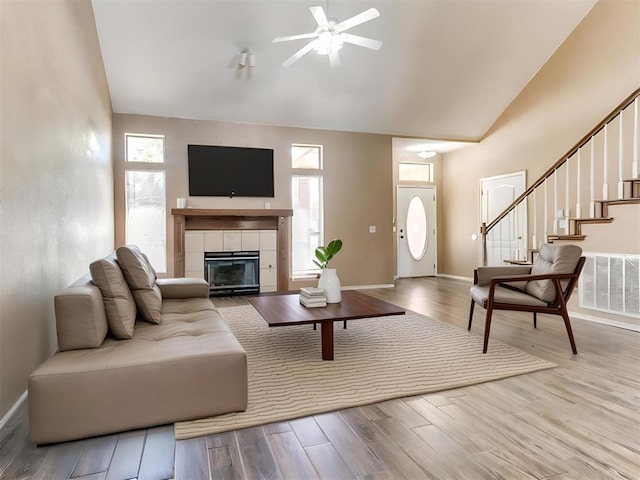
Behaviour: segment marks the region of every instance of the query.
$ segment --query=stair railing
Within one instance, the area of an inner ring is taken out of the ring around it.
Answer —
[[[636,192],[640,188],[638,131],[639,127],[638,115],[640,92],[639,87],[547,170],[507,207],[489,223],[483,222],[480,228],[482,239],[482,255],[483,265],[487,265],[488,258],[487,245],[487,238],[491,232],[500,237],[500,229],[495,228],[503,222],[508,224],[507,229],[512,230],[510,223],[517,221],[518,212],[529,208],[529,199],[533,197],[532,207],[533,213],[531,242],[534,247],[525,252],[517,251],[515,255],[509,253],[510,259],[513,263],[528,261],[525,256],[532,260],[531,252],[536,250],[538,246],[537,234],[538,230],[537,199],[537,189],[543,187],[543,234],[546,241],[585,238],[581,235],[580,224],[585,223],[602,223],[612,221],[607,216],[607,205],[619,203],[624,198],[625,184],[629,184],[634,203],[640,203],[640,194]],[[610,167],[608,126],[619,116],[618,130],[619,140],[618,153],[618,168],[617,189],[618,199],[609,201],[608,171]],[[623,111],[633,104],[633,146],[631,170],[631,179],[623,179]],[[589,218],[582,218],[581,180],[583,160],[582,149],[591,143],[589,163]],[[603,176],[602,199],[596,201],[595,190],[596,165],[595,154],[595,137],[603,132],[603,164],[598,166]],[[565,192],[563,218],[557,219],[558,206],[562,200],[558,196],[558,173],[562,166],[565,173],[564,184]],[[568,218],[571,207],[571,176],[569,160],[575,156],[576,160],[574,219]],[[553,217],[552,234],[549,233],[549,204],[548,185],[553,179]],[[567,235],[560,235],[558,229],[564,229]],[[528,237],[525,244],[529,245]]]

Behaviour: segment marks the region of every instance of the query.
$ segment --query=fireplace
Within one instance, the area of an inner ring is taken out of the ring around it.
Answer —
[[[232,252],[205,252],[204,259],[204,267],[205,279],[209,284],[210,296],[222,296],[260,293],[259,266],[259,251],[234,251]]]

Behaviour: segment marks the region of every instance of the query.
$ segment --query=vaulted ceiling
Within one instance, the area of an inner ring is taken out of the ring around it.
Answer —
[[[453,140],[476,140],[482,137],[498,117],[551,56],[592,7],[596,0],[333,0],[329,2],[301,0],[92,0],[98,33],[114,112],[171,117],[231,121]],[[307,39],[273,44],[274,37],[312,32],[317,25],[308,7],[328,4],[329,16],[341,21],[374,6],[381,16],[348,31],[384,42],[379,52],[346,43],[340,51],[341,67],[332,69],[326,56],[311,52],[286,69],[281,63],[306,44]],[[256,67],[238,67],[239,52],[247,47],[254,55]]]

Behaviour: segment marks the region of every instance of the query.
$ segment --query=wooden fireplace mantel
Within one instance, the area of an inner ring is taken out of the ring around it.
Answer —
[[[288,283],[289,217],[293,216],[293,210],[289,209],[222,209],[174,208],[170,210],[173,217],[174,235],[174,277],[185,277],[185,232],[189,230],[273,230],[277,231],[278,284],[277,289],[282,292],[288,289]]]

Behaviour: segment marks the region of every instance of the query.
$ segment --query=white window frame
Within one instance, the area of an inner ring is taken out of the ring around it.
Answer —
[[[319,223],[320,229],[318,233],[319,241],[319,245],[324,245],[324,183],[323,160],[323,145],[301,144],[296,143],[291,145],[292,148],[296,147],[305,148],[317,148],[319,151],[319,168],[291,168],[291,195],[293,195],[293,183],[295,178],[307,177],[318,178],[320,183],[319,216]],[[294,270],[293,253],[295,248],[291,248],[291,278],[294,280],[300,280],[314,278],[320,273],[320,268],[315,268],[304,270]],[[295,227],[294,223],[291,230],[291,246],[295,245],[294,237]],[[295,222],[296,216],[294,211],[292,222]],[[309,252],[310,258],[313,258],[314,252]]]
[[[168,208],[167,203],[167,179],[165,149],[165,136],[160,134],[130,133],[125,131],[124,136],[124,150],[123,154],[124,162],[124,184],[125,224],[125,241],[129,244],[128,235],[129,228],[128,223],[128,213],[129,207],[127,197],[126,177],[128,171],[145,172],[161,172],[164,176],[165,198],[164,213],[165,211],[164,238],[164,259],[165,267],[163,272],[160,268],[157,273],[167,273],[168,268],[167,247],[167,230],[166,213]],[[151,162],[129,161],[128,156],[128,139],[132,137],[162,139],[163,145],[163,157],[162,162]]]

